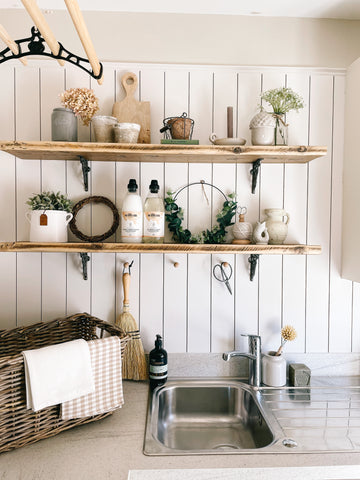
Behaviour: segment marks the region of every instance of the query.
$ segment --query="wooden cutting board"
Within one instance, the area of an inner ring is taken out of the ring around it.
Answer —
[[[128,72],[122,76],[121,82],[126,93],[126,97],[121,101],[114,103],[112,112],[112,116],[116,117],[119,123],[125,122],[136,123],[140,124],[141,128],[139,136],[138,143],[151,143],[150,130],[150,101],[142,102],[135,99],[134,95],[138,86],[138,81],[137,77],[134,73]]]

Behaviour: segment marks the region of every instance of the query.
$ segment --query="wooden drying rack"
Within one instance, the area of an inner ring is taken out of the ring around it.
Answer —
[[[103,70],[102,65],[99,61],[97,56],[77,0],[64,0],[67,8],[87,56],[87,60],[72,53],[65,49],[57,40],[35,0],[21,0],[25,8],[36,26],[32,28],[32,37],[14,41],[3,26],[0,24],[0,37],[8,47],[0,53],[0,63],[11,59],[16,58],[25,65],[28,64],[23,57],[31,55],[43,55],[56,59],[61,66],[67,61],[81,68],[86,71],[102,85],[103,79]],[[42,43],[45,41],[52,53],[45,52]],[[22,44],[27,44],[28,51],[22,50]],[[84,66],[85,63],[90,64],[92,72]]]

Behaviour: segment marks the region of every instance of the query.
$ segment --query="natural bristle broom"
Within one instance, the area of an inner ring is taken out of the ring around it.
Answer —
[[[130,284],[130,271],[129,264],[125,262],[124,266],[123,277],[122,275],[124,296],[123,303],[123,311],[116,320],[116,324],[126,332],[131,338],[127,345],[123,356],[122,367],[122,375],[123,379],[136,380],[148,380],[148,367],[138,327],[134,318],[130,313],[129,294]],[[124,272],[127,267],[129,272]]]

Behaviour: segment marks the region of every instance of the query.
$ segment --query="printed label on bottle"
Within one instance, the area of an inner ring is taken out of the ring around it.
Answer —
[[[150,365],[150,369],[149,367],[150,373],[156,374],[167,373],[167,365]]]
[[[144,237],[164,237],[164,212],[155,212],[151,211],[149,212],[144,212]]]
[[[150,380],[162,380],[167,378],[167,364],[165,365],[154,365],[150,364],[149,369],[149,376]]]
[[[142,218],[141,212],[131,211],[123,211],[122,214],[122,228],[121,226],[122,237],[131,237],[129,238],[140,237],[142,234]]]

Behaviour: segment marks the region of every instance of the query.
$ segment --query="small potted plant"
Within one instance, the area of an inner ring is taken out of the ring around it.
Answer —
[[[262,362],[262,381],[265,385],[277,387],[286,385],[286,361],[281,354],[284,346],[287,341],[293,341],[297,336],[296,330],[293,326],[287,325],[281,329],[281,344],[277,351],[270,351],[266,354],[263,355]]]
[[[99,109],[99,105],[98,100],[92,89],[84,88],[72,88],[63,92],[60,96],[62,104],[64,108],[54,108],[52,115],[52,141],[77,141],[77,117],[81,118],[84,125],[88,126],[93,116]]]
[[[71,212],[72,208],[72,202],[64,195],[59,192],[42,192],[30,197],[26,203],[29,205],[31,211],[26,213],[26,217],[30,224],[30,241],[37,242],[67,242],[68,238],[67,226],[73,216]]]
[[[273,111],[269,112],[275,119],[274,144],[277,145],[287,145],[287,128],[288,126],[285,121],[285,114],[293,110],[297,111],[304,107],[304,102],[301,96],[292,90],[291,88],[284,87],[282,88],[278,88],[266,91],[261,95],[261,99],[271,105]]]

